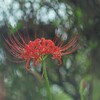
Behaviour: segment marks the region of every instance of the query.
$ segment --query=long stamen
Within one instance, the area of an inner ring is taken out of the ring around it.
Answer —
[[[18,31],[18,35],[23,43],[26,44],[24,39],[23,38],[19,33]]]
[[[11,44],[8,40],[9,39],[5,39],[6,43],[10,46],[8,47],[12,47],[11,48],[16,50],[14,46],[14,45]]]
[[[20,47],[24,47],[25,46],[21,43],[19,41],[15,36],[14,34],[13,37],[18,45],[20,45]]]
[[[22,46],[17,44],[15,40],[11,37],[9,37],[10,40],[14,47],[13,48],[15,47],[18,51],[22,52],[22,48],[24,48]]]
[[[60,54],[63,55],[61,56],[68,54],[70,54],[77,50],[77,49],[81,46],[77,45],[75,47],[70,50]]]
[[[58,45],[56,45],[60,48],[63,44],[63,41],[60,41]]]
[[[17,58],[20,58],[20,54],[19,53],[14,51],[14,50],[10,48],[5,44],[5,46],[11,55],[12,55]]]
[[[10,38],[11,43],[6,39],[5,40],[9,46],[11,47],[12,49],[15,50],[16,52],[19,52],[20,51],[22,52],[21,48],[20,47],[18,47],[18,45],[16,45],[16,43],[14,42],[15,41]],[[12,43],[12,44],[11,44]]]
[[[66,45],[61,48],[61,51],[67,50],[68,49],[74,45],[75,43],[76,45],[76,41],[77,42],[79,37],[76,36],[70,40]]]

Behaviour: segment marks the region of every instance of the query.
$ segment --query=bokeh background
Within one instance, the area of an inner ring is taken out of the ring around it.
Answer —
[[[41,64],[36,67],[32,67],[32,73],[26,71],[25,68],[25,63],[14,63],[11,61],[9,61],[9,59],[13,59],[5,48],[4,45],[4,40],[3,35],[6,39],[9,33],[9,35],[14,34],[17,38],[18,32],[23,35],[25,36],[25,32],[29,34],[32,40],[34,39],[34,33],[36,33],[37,37],[41,37],[44,33],[44,37],[51,39],[53,39],[54,38],[56,33],[59,33],[59,39],[60,37],[65,42],[69,40],[72,34],[77,33],[78,33],[80,37],[79,41],[80,47],[76,52],[70,55],[67,55],[63,57],[63,64],[58,66],[58,62],[53,60],[49,58],[46,61],[47,68],[53,100],[81,100],[81,96],[84,95],[85,100],[100,100],[100,45],[99,47],[100,39],[100,0],[0,0],[0,100],[48,100],[48,98],[45,85],[43,80],[44,79],[40,80],[39,75],[41,75]],[[32,66],[32,62],[31,61],[30,66]],[[61,33],[63,37],[61,37]]]

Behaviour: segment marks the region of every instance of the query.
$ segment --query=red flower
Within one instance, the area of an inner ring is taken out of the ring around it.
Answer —
[[[18,58],[21,62],[21,60],[25,60],[26,62],[26,68],[28,71],[30,62],[31,58],[32,59],[34,60],[34,64],[35,66],[38,62],[39,63],[45,59],[49,54],[52,55],[52,59],[58,59],[56,60],[60,61],[60,65],[62,63],[61,59],[63,55],[66,55],[71,53],[75,51],[79,46],[77,43],[78,37],[79,39],[78,35],[77,35],[73,37],[72,38],[67,44],[63,45],[64,44],[61,40],[58,44],[59,45],[54,44],[59,40],[57,40],[57,36],[53,41],[49,39],[41,38],[40,39],[38,38],[33,41],[31,41],[28,37],[27,41],[28,39],[28,44],[25,40],[27,39],[25,39],[20,35],[18,33],[19,39],[18,39],[13,35],[11,36],[7,39],[5,39],[6,43],[5,45],[8,50],[11,54],[12,55],[16,58]]]

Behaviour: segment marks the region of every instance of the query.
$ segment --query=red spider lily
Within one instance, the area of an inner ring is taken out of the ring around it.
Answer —
[[[28,37],[27,41],[28,39],[28,43],[26,42],[26,38],[25,40],[18,32],[19,39],[18,39],[13,35],[8,37],[10,38],[4,40],[6,41],[5,45],[7,49],[13,56],[21,61],[21,60],[25,60],[26,62],[26,67],[27,71],[30,67],[29,68],[30,62],[30,61],[32,58],[35,66],[38,63],[42,62],[49,54],[52,55],[52,59],[58,59],[56,60],[60,61],[60,65],[62,63],[61,59],[63,55],[65,55],[73,53],[79,46],[77,42],[79,37],[78,36],[78,35],[75,36],[71,38],[69,42],[68,43],[64,45],[64,44],[61,40],[58,44],[57,46],[56,43],[58,41],[57,37],[53,40],[42,38],[38,39],[40,38],[38,38],[33,41],[32,42],[29,38],[29,36],[26,37]]]

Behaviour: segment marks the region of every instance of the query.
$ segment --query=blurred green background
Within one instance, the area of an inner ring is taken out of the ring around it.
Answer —
[[[16,38],[18,32],[24,35],[28,32],[32,40],[35,32],[37,35],[37,37],[41,37],[44,33],[44,37],[51,39],[53,39],[55,35],[55,33],[59,33],[59,37],[62,33],[62,38],[64,42],[68,41],[73,33],[78,33],[80,37],[79,43],[81,47],[74,53],[73,54],[64,56],[62,60],[63,60],[63,64],[58,66],[58,62],[49,58],[46,61],[47,68],[53,100],[81,100],[81,96],[83,95],[85,99],[83,100],[100,100],[100,45],[99,47],[100,39],[100,1],[98,0],[62,0],[0,0],[0,100],[48,100],[48,98],[45,85],[43,80],[40,80],[38,76],[37,77],[37,73],[41,73],[41,64],[34,68],[32,68],[32,73],[27,72],[25,69],[25,63],[14,63],[11,61],[9,61],[9,59],[13,59],[5,48],[4,44],[4,40],[3,35],[6,39],[7,38],[7,34],[12,35],[10,34],[15,34]],[[30,66],[32,66],[32,62],[31,61]]]

